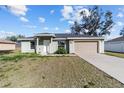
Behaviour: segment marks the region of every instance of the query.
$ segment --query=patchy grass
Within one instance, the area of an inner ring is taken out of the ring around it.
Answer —
[[[79,87],[85,88],[98,87],[96,88],[103,87],[124,87],[124,85],[110,76],[101,71],[93,66],[82,59],[76,56],[70,57],[63,56],[57,57],[42,57],[37,55],[27,54],[22,54],[19,58],[16,56],[12,55],[13,58],[10,60],[4,58],[4,59],[5,60],[1,59],[0,64],[0,87],[43,87],[53,88],[52,87],[58,88],[57,87],[63,88],[67,87],[71,88],[74,87],[81,88]],[[16,57],[19,59],[18,60],[18,62],[15,62]]]
[[[4,74],[0,74],[0,77],[4,77]]]
[[[6,83],[6,84],[1,87],[8,87],[12,84],[9,82]]]
[[[15,53],[17,54],[9,55],[1,55],[0,57],[0,61],[12,61],[17,62],[23,58],[37,57],[41,56],[40,55],[33,53]]]
[[[124,58],[124,53],[120,53],[110,52],[105,52],[105,54],[112,56],[123,58]]]

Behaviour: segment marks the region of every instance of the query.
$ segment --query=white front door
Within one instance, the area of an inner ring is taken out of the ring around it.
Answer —
[[[45,40],[44,39],[43,44],[46,48],[45,47],[46,54],[48,54],[50,49],[49,48],[50,40]]]

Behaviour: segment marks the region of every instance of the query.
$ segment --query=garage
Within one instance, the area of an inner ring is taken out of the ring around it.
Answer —
[[[75,45],[74,43],[75,47],[75,53],[79,55],[88,54],[94,54],[98,53],[98,42],[96,41],[75,41]]]

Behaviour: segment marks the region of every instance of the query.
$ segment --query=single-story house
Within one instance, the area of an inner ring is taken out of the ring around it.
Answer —
[[[105,49],[106,51],[119,52],[123,52],[124,54],[124,36],[116,38],[106,41],[105,42]]]
[[[74,34],[57,33],[56,34],[50,33],[39,33],[37,34],[32,37],[21,38],[17,40],[21,42],[21,52],[35,52],[39,54],[45,55],[53,53],[56,51],[57,51],[58,47],[64,47],[67,51],[69,53],[81,54],[90,53],[104,53],[104,37],[98,37],[82,35]]]
[[[2,40],[1,38],[0,43],[0,51],[8,51],[15,50],[16,43],[8,40]]]

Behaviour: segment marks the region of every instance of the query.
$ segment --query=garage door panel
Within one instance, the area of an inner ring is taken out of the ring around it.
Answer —
[[[97,52],[97,42],[85,42],[81,41],[83,42],[75,42],[75,53],[80,55],[85,54],[96,54]]]

